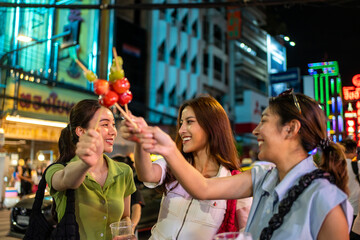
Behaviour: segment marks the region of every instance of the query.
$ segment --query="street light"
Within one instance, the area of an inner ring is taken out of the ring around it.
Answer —
[[[53,150],[39,150],[37,153],[38,158],[37,156],[38,161],[44,161],[45,159],[45,155],[43,154],[49,154],[50,160],[49,158],[51,164],[53,161]]]
[[[80,21],[75,21],[70,23],[64,27],[64,32],[53,36],[50,38],[39,40],[35,40],[37,39],[28,36],[20,35],[16,38],[19,40],[19,38],[26,41],[27,42],[36,41],[32,43],[22,47],[6,52],[0,59],[0,66],[2,65],[5,60],[5,57],[12,53],[17,52],[35,45],[54,40],[59,38],[64,37],[63,45],[60,47],[63,49],[77,44],[79,39],[80,25]]]
[[[41,151],[38,156],[38,160],[40,161],[44,161],[45,160],[45,156],[44,155]]]
[[[282,34],[279,35],[276,36],[276,37],[280,44],[285,45],[286,43],[292,47],[293,47],[297,44],[293,41],[292,42],[289,36],[286,36]]]
[[[19,41],[24,42],[31,42],[35,40],[36,41],[34,38],[20,34],[21,35],[18,35],[16,39]]]

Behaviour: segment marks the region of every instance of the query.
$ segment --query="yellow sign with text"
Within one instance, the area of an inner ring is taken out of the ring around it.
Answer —
[[[5,111],[11,112],[12,110],[17,108],[16,114],[21,116],[37,118],[46,120],[61,121],[67,122],[69,112],[72,106],[81,100],[86,99],[96,99],[96,95],[79,92],[72,90],[55,87],[52,87],[42,84],[21,80],[18,89],[18,98],[14,95],[15,91],[15,83],[14,79],[10,77],[6,89],[6,96],[14,96],[14,98],[15,99],[7,99],[5,105]]]
[[[62,129],[61,128],[53,127],[28,124],[9,122],[5,122],[4,127],[5,138],[13,138],[15,139],[20,138],[26,140],[35,140],[42,141],[57,142],[59,138]]]

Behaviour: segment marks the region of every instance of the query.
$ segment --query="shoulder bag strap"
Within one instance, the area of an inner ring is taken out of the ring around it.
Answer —
[[[43,201],[46,185],[47,185],[45,175],[46,177],[46,173],[50,166],[54,165],[55,164],[61,164],[65,165],[67,164],[59,163],[52,163],[46,168],[39,183],[38,188],[36,192],[35,200],[32,209],[32,211],[41,212],[41,208]]]

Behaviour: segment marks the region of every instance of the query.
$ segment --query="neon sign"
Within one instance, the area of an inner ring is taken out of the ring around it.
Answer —
[[[353,85],[358,86],[356,87],[360,87],[360,74],[356,74],[358,75],[353,76],[352,81]]]
[[[360,98],[360,87],[356,87],[356,88],[353,86],[349,86],[351,87],[343,87],[343,94],[344,100],[349,101],[355,100],[359,100]]]

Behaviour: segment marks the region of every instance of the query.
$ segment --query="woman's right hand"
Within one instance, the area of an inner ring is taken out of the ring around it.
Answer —
[[[83,134],[79,137],[79,140],[76,146],[76,155],[85,163],[90,167],[95,166],[98,160],[101,159],[104,150],[104,146],[102,137],[97,131],[93,129],[89,129],[88,131]]]
[[[148,126],[145,120],[141,117],[136,117],[130,113],[129,112],[129,117],[135,122],[138,127],[139,128],[135,128],[129,121],[125,119],[121,121],[120,125],[119,132],[118,132],[121,137],[127,140],[135,142],[139,142],[139,139],[135,135],[142,131],[140,130]]]
[[[153,154],[157,154],[161,155],[165,157],[169,155],[169,154],[173,154],[176,149],[176,145],[175,143],[169,135],[163,131],[158,127],[145,127],[147,128],[142,128],[141,132],[137,135],[140,140],[141,145],[144,150],[148,152]]]

